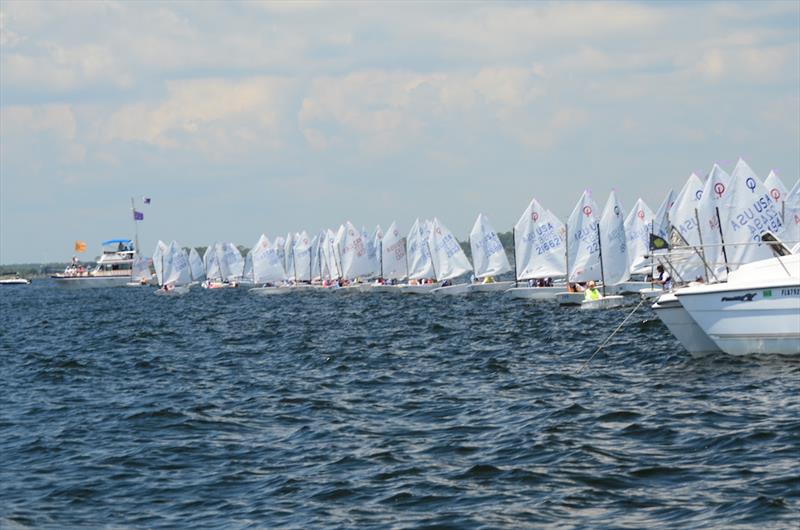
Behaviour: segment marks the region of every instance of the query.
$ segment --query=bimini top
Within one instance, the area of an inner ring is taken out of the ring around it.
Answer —
[[[106,245],[121,243],[129,243],[133,242],[129,239],[113,239],[111,240],[104,241],[100,244],[104,246]]]

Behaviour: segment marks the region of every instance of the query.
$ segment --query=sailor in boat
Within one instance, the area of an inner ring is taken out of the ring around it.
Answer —
[[[585,292],[584,299],[587,301],[594,300],[598,300],[602,297],[599,291],[596,287],[595,281],[590,280],[587,285]]]
[[[665,269],[663,265],[659,264],[656,269],[658,274],[654,279],[652,283],[662,285],[663,291],[670,291],[672,287],[672,280],[670,275]]]

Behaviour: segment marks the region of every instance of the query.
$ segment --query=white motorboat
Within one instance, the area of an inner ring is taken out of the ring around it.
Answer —
[[[658,317],[687,351],[692,354],[705,354],[722,352],[717,346],[694,321],[678,300],[674,293],[660,290],[661,294],[655,303],[651,306]]]
[[[765,353],[800,355],[800,254],[766,259],[746,264],[728,275],[728,281],[724,283],[687,287],[674,291],[677,299],[708,337],[723,351],[732,355],[740,355]]]
[[[616,308],[624,305],[625,301],[624,297],[620,295],[611,295],[607,296],[603,296],[597,299],[591,300],[585,300],[581,302],[580,309],[583,310],[592,310]]]
[[[21,277],[20,277],[18,273],[11,273],[0,276],[0,286],[21,285],[27,285],[31,283],[31,280]]]
[[[514,287],[505,291],[510,297],[514,298],[538,300],[555,300],[558,294],[572,294],[565,292],[565,286],[561,285],[562,286],[539,287]],[[583,293],[579,293],[581,301],[583,298]]]
[[[89,269],[76,262],[67,267],[63,273],[53,274],[51,278],[57,286],[72,288],[111,287],[124,286],[132,281],[132,273],[135,251],[132,241],[128,239],[113,239],[102,242],[103,251],[94,268]]]

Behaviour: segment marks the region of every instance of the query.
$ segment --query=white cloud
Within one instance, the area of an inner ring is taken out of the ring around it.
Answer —
[[[207,79],[168,81],[166,99],[155,103],[136,103],[124,106],[110,117],[104,127],[104,141],[116,140],[142,142],[163,148],[205,149],[212,148],[220,155],[261,147],[277,148],[284,140],[281,135],[287,93],[291,83],[283,78],[258,77],[241,80]]]

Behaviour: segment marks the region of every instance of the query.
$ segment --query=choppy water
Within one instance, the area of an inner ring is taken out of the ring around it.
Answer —
[[[269,298],[254,297],[244,290],[194,291],[180,298],[154,296],[149,289],[59,290],[45,283],[0,290],[0,527],[206,527],[384,528],[611,527],[624,528],[724,527],[796,528],[800,506],[800,362],[776,357],[735,359],[723,355],[696,359],[686,354],[647,308],[643,308],[581,375],[574,372],[630,309],[588,313],[489,295],[461,298],[315,293]]]

